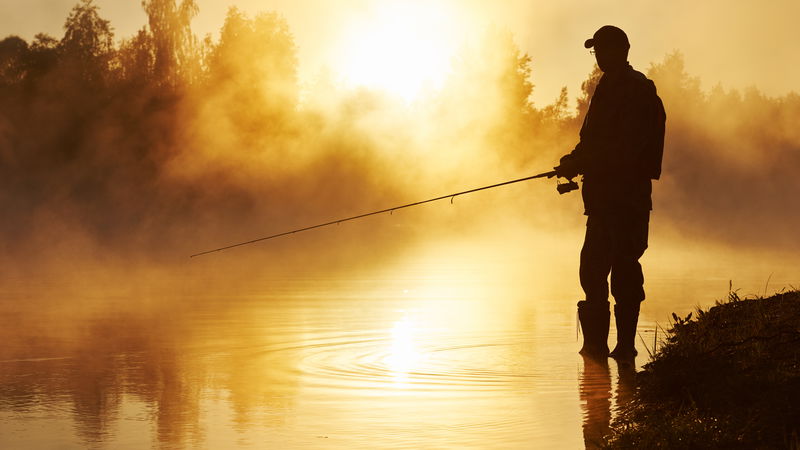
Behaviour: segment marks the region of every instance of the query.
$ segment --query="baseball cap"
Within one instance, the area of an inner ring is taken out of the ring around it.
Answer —
[[[605,48],[620,48],[629,49],[630,45],[627,36],[624,31],[617,27],[610,25],[605,25],[595,32],[592,38],[586,40],[584,43],[584,48],[590,48],[598,46]]]

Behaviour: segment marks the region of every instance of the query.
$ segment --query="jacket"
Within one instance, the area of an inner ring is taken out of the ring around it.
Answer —
[[[602,76],[595,91],[580,131],[580,141],[571,153],[562,158],[562,162],[567,161],[583,176],[582,196],[586,215],[611,211],[648,211],[652,209],[651,191],[652,185],[651,180],[660,178],[666,115],[654,83],[629,65],[617,73],[607,73]]]

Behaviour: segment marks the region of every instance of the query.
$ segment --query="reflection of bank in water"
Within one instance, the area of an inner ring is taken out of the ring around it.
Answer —
[[[602,448],[605,436],[609,433],[612,414],[617,414],[632,399],[634,390],[635,365],[625,362],[615,362],[617,369],[616,391],[612,397],[612,380],[609,359],[605,358],[599,359],[583,356],[583,371],[580,376],[580,384],[579,388],[581,404],[583,415],[583,431],[584,441],[586,449]]]

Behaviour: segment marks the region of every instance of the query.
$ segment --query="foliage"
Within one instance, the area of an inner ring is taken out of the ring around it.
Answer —
[[[27,42],[17,36],[10,36],[0,41],[0,79],[3,84],[12,85],[19,83],[25,77],[25,69],[24,65],[30,51]]]
[[[219,43],[211,51],[208,67],[211,86],[217,91],[216,96],[220,103],[219,110],[231,113],[229,119],[239,131],[251,134],[277,128],[289,121],[297,107],[299,92],[297,76],[297,50],[285,19],[275,13],[262,13],[251,19],[233,6],[229,11],[222,29]]]
[[[453,66],[453,74],[449,79],[442,97],[442,110],[450,110],[463,111],[469,113],[461,120],[465,126],[470,127],[477,121],[488,121],[495,125],[505,125],[510,121],[516,124],[527,119],[533,110],[530,100],[534,85],[530,82],[531,69],[531,57],[520,50],[510,32],[492,27],[480,36],[478,41],[469,43],[456,57]]]
[[[623,448],[776,448],[789,446],[800,430],[800,352],[797,345],[800,340],[800,292],[787,292],[765,299],[740,300],[734,292],[729,301],[698,313],[696,319],[675,317],[668,341],[638,376],[638,389],[635,400],[617,420],[609,446]]]
[[[602,72],[596,64],[587,78],[581,85],[581,95],[577,101],[577,115],[583,118],[588,110],[591,99],[602,76]]]
[[[794,232],[800,222],[800,210],[791,207],[789,200],[800,195],[800,186],[792,172],[800,163],[800,132],[786,120],[800,110],[800,97],[792,93],[780,98],[768,98],[754,88],[744,91],[726,90],[717,84],[709,93],[702,90],[698,79],[687,74],[681,53],[673,53],[649,68],[648,75],[656,83],[667,112],[667,125],[662,180],[654,191],[654,204],[675,223],[690,227],[693,234],[708,233],[718,240],[737,245],[797,248]]]
[[[195,0],[184,0],[178,5],[175,0],[143,0],[142,5],[147,15],[154,55],[154,61],[153,74],[158,81],[172,86],[176,86],[185,81],[191,82],[197,74],[197,52],[198,42],[191,29],[190,24],[199,11]]]
[[[0,225],[6,248],[27,242],[38,224],[68,221],[99,242],[116,243],[121,236],[136,236],[139,242],[160,242],[163,229],[173,231],[186,240],[197,236],[178,231],[202,217],[226,217],[217,230],[240,229],[244,215],[254,226],[265,223],[250,219],[256,202],[267,218],[272,210],[290,208],[298,214],[334,212],[337,199],[357,194],[365,207],[388,192],[414,192],[424,179],[441,184],[444,178],[475,177],[492,168],[513,175],[551,166],[575,144],[581,119],[601,74],[596,66],[582,86],[575,111],[564,88],[552,104],[539,106],[531,103],[533,62],[507,31],[495,28],[475,33],[476,40],[461,50],[442,89],[406,109],[396,108],[378,92],[345,90],[333,80],[300,94],[297,47],[287,21],[276,12],[249,16],[231,7],[218,39],[196,37],[190,27],[199,10],[194,0],[143,0],[147,23],[135,34],[115,43],[113,27],[93,0],[80,0],[67,17],[62,38],[39,34],[30,42],[11,35],[0,42],[0,174],[5,182],[0,204],[12,213]],[[800,133],[795,125],[800,112],[800,95],[770,98],[753,89],[742,92],[716,86],[707,93],[687,72],[681,55],[674,52],[648,70],[666,103],[668,117],[664,179],[655,191],[656,207],[688,233],[712,231],[717,239],[796,246],[795,233],[800,210],[786,206],[786,200],[800,195],[792,170],[800,163]],[[313,207],[300,209],[283,185],[304,185],[297,195],[313,199]],[[318,187],[330,197],[317,196]]]
[[[65,66],[76,69],[79,80],[88,83],[96,83],[101,81],[100,77],[108,73],[108,65],[113,49],[113,32],[109,21],[101,18],[98,13],[98,7],[93,4],[93,0],[81,0],[81,2],[73,8],[65,24],[65,34],[60,44],[63,54],[62,58]]]

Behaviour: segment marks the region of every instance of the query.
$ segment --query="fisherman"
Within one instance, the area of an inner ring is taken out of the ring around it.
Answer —
[[[630,44],[624,30],[607,24],[598,30],[583,45],[595,55],[598,67],[603,73],[592,98],[580,132],[580,140],[573,151],[563,157],[555,170],[558,175],[569,179],[582,174],[582,194],[587,221],[585,238],[580,257],[579,277],[586,299],[578,302],[578,317],[585,337],[580,354],[604,358],[610,356],[619,360],[632,360],[637,354],[634,343],[641,302],[645,299],[643,274],[639,259],[647,248],[652,185],[651,180],[660,178],[664,136],[665,112],[653,82],[631,67],[627,60]],[[617,331],[617,346],[609,355],[607,340],[609,331],[609,273],[611,277],[611,293],[615,300],[614,312]]]

